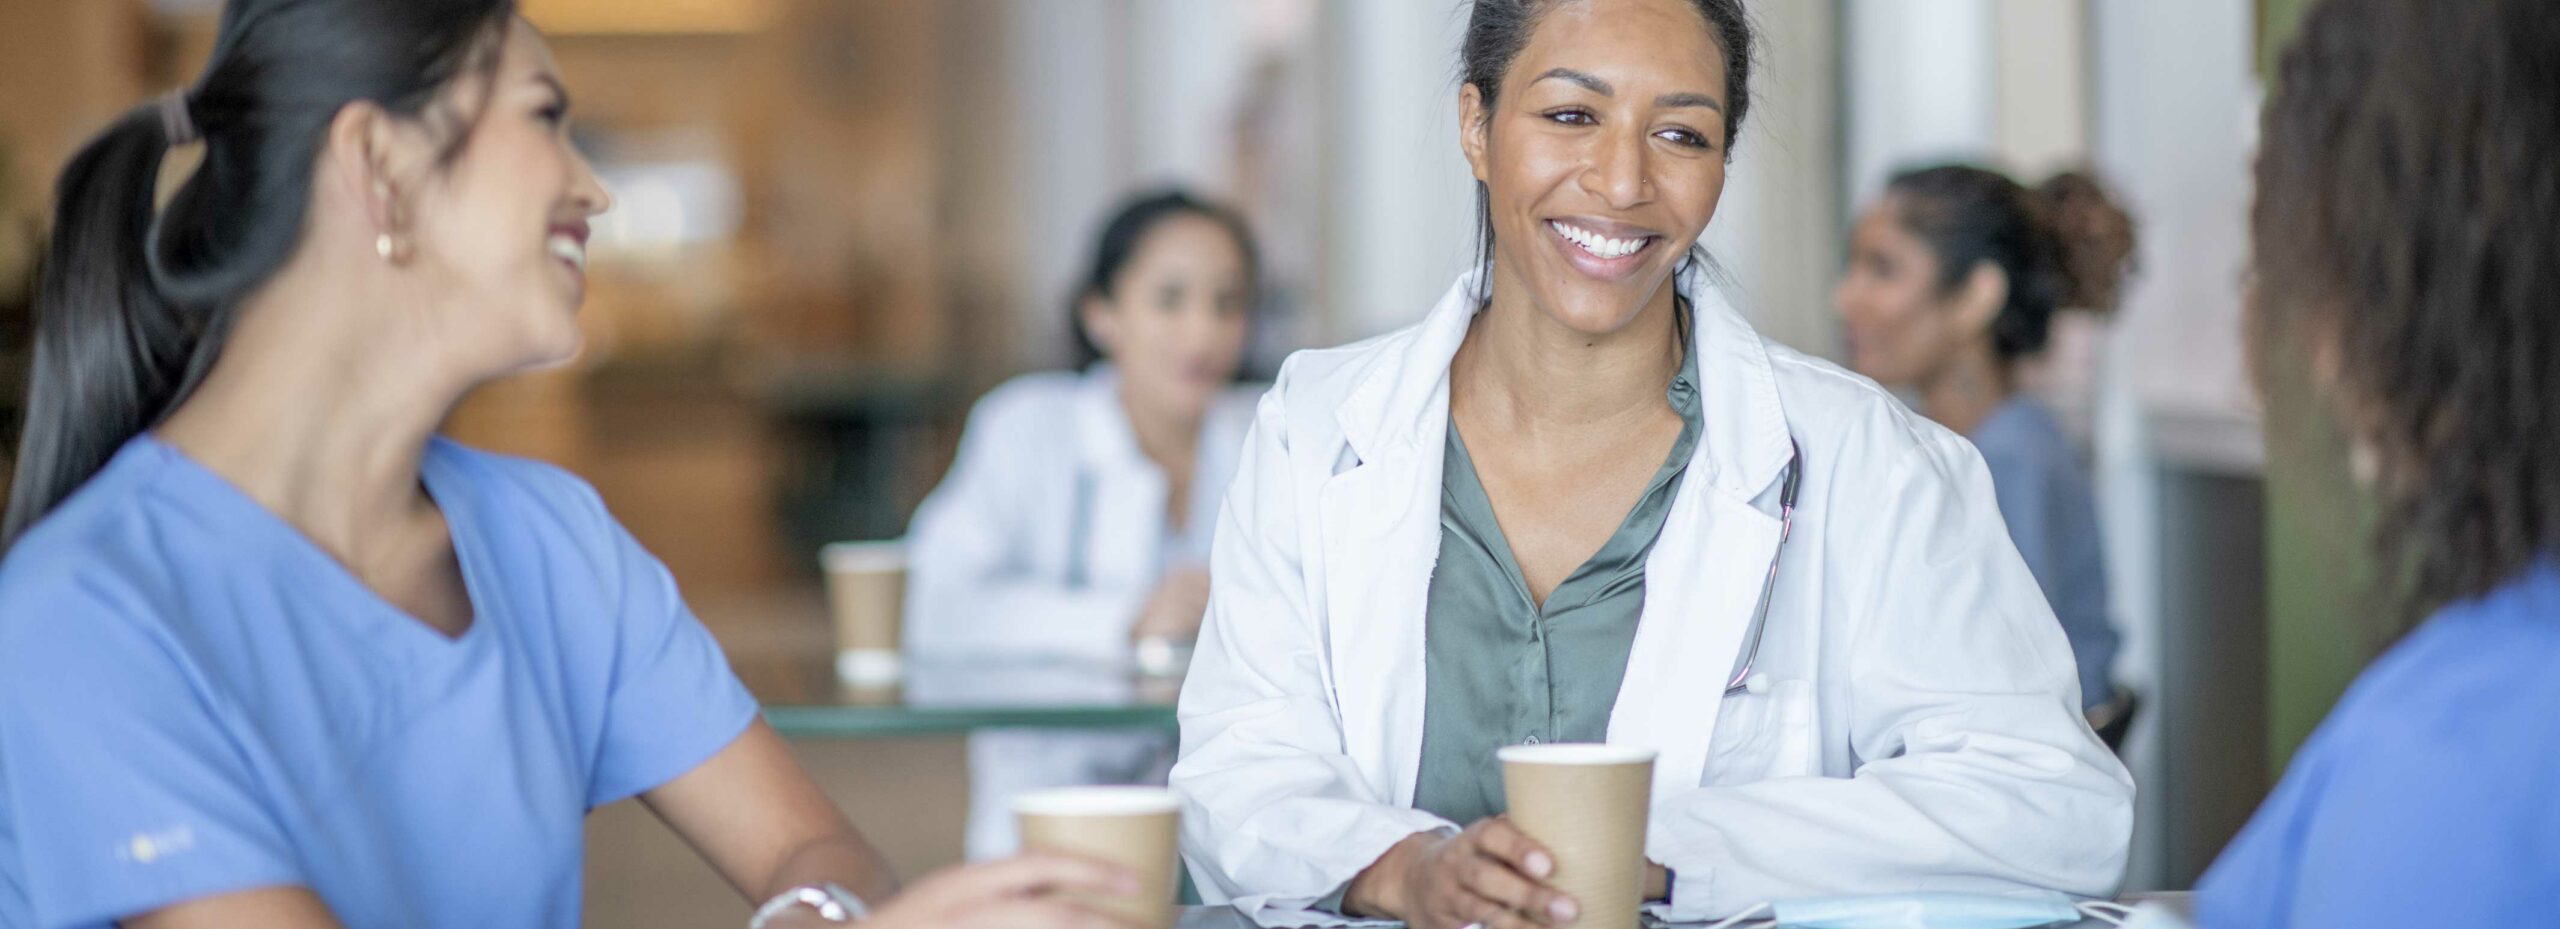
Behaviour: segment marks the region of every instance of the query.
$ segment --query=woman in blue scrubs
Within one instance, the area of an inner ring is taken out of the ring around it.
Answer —
[[[2196,913],[2209,929],[2550,925],[2560,914],[2560,306],[2560,48],[2560,20],[2545,0],[2327,0],[2313,8],[2269,85],[2277,91],[2265,111],[2253,218],[2256,278],[2248,327],[2263,370],[2309,369],[2357,448],[2356,469],[2379,503],[2382,576],[2407,580],[2423,621],[2364,673],[2294,758],[2281,783],[2201,882]]]
[[[1983,455],[2010,536],[2053,607],[2074,652],[2084,710],[2107,703],[2113,692],[2111,670],[2121,639],[2108,617],[2108,585],[2093,494],[2082,461],[2051,410],[2019,385],[2020,365],[2046,348],[2058,310],[2111,311],[2134,243],[2131,221],[2089,177],[2067,172],[2032,190],[1999,173],[1973,166],[1947,165],[1901,172],[1889,180],[1885,194],[1860,217],[1852,233],[1848,266],[1833,295],[1844,325],[1851,368],[1881,382],[1914,389],[1921,413],[1970,439]]]
[[[550,467],[470,450],[436,436],[444,414],[476,385],[575,354],[589,220],[610,202],[566,132],[567,95],[538,34],[500,0],[233,0],[201,81],[116,121],[63,173],[43,288],[32,399],[6,519],[0,598],[0,924],[18,928],[578,926],[584,817],[592,808],[638,796],[778,927],[842,922],[873,902],[872,926],[1001,929],[1120,925],[1042,891],[1126,884],[1128,876],[1063,860],[1018,860],[929,879],[901,896],[880,857],[795,764],[657,561],[632,541],[583,482]],[[203,164],[157,209],[153,181],[165,154],[200,145]]]

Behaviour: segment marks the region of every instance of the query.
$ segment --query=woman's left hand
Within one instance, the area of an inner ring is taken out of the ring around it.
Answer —
[[[1175,568],[1165,575],[1143,609],[1131,632],[1133,641],[1153,638],[1184,642],[1197,639],[1209,600],[1210,572],[1204,567]]]

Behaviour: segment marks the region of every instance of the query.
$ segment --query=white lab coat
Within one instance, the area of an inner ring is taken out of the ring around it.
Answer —
[[[1016,378],[992,392],[973,409],[950,473],[918,509],[909,534],[910,574],[904,621],[906,649],[921,659],[1040,655],[1093,662],[1126,663],[1130,629],[1167,565],[1203,564],[1218,499],[1232,472],[1260,387],[1231,387],[1213,402],[1203,422],[1186,533],[1168,531],[1166,476],[1141,452],[1119,397],[1116,370],[1097,364],[1086,373],[1042,373]],[[1172,740],[1162,732],[977,732],[970,740],[972,791],[968,844],[973,859],[1009,854],[1015,844],[1009,798],[1018,792],[1051,787],[1161,780]]]
[[[1647,565],[1647,594],[1606,740],[1658,751],[1646,854],[1677,874],[1666,919],[1718,918],[1765,900],[1886,891],[1993,891],[2029,887],[2105,896],[2120,884],[2130,838],[2132,778],[2083,722],[2072,656],[2054,616],[2006,534],[1982,459],[1964,439],[1911,413],[1871,382],[1761,339],[1719,293],[1692,276],[1680,283],[1694,304],[1704,432]],[[1265,925],[1345,922],[1296,911],[1345,882],[1408,834],[1460,826],[1411,808],[1424,728],[1426,595],[1438,545],[1449,366],[1475,310],[1473,277],[1459,282],[1420,325],[1354,346],[1296,354],[1261,403],[1215,538],[1212,606],[1181,700],[1181,754],[1170,780],[1186,801],[1182,850],[1205,899],[1237,904]],[[1781,536],[1774,502],[1792,439],[1802,447],[1803,487],[1755,664],[1766,691],[1723,695]]]

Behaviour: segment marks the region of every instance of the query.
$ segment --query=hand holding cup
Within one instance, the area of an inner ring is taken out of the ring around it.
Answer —
[[[1403,841],[1355,879],[1344,900],[1345,910],[1352,914],[1400,918],[1416,929],[1459,929],[1472,925],[1493,929],[1538,929],[1571,924],[1581,911],[1578,902],[1544,882],[1554,872],[1554,857],[1503,817],[1480,820],[1455,836],[1420,834]]]

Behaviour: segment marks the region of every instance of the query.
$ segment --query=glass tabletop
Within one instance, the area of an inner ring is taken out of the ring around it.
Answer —
[[[809,739],[858,739],[956,735],[983,728],[1117,729],[1128,728],[1174,729],[1179,679],[1136,674],[1129,663],[1039,655],[958,658],[907,656],[902,682],[891,687],[855,688],[840,682],[835,671],[835,640],[822,594],[813,588],[791,587],[772,590],[709,595],[695,599],[697,613],[720,641],[734,669],[764,707],[767,720],[786,736]]]
[[[824,684],[801,688],[789,699],[768,699],[764,716],[779,732],[791,737],[848,739],[960,734],[984,728],[1104,729],[1139,728],[1173,730],[1180,679],[1138,675],[1127,664],[1054,656],[1025,656],[933,659],[909,656],[901,683],[883,687],[854,687],[834,680],[831,667],[819,668]]]

